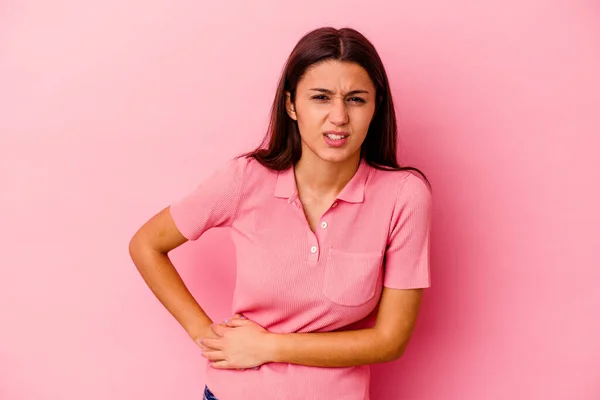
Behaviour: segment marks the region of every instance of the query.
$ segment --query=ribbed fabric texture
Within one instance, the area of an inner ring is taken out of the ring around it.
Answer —
[[[272,332],[325,332],[343,328],[365,320],[377,306],[383,286],[394,288],[424,288],[430,286],[429,247],[432,200],[429,188],[420,178],[407,171],[383,171],[372,168],[362,161],[354,176],[320,220],[315,232],[311,231],[298,198],[293,168],[283,172],[270,171],[252,159],[241,158],[229,162],[206,179],[195,190],[171,204],[171,214],[182,235],[193,241],[211,227],[230,227],[237,254],[237,274],[232,313],[240,313]],[[270,362],[255,370],[218,370],[208,367],[206,371],[207,384],[219,400],[263,399],[272,400],[341,399],[348,400],[369,400],[369,366],[342,368],[320,368]]]

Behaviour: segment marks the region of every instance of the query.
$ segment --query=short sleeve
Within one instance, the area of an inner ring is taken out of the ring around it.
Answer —
[[[247,163],[245,158],[237,158],[229,161],[215,171],[198,185],[194,190],[170,204],[170,212],[175,224],[185,238],[195,240],[212,227],[226,227],[231,225],[237,216],[244,177],[244,173]]]
[[[389,288],[402,289],[423,288],[430,287],[430,232],[432,208],[432,198],[429,186],[421,178],[411,174],[403,180],[399,187],[396,199],[396,203],[391,223],[391,228],[385,255],[385,265],[384,286]]]

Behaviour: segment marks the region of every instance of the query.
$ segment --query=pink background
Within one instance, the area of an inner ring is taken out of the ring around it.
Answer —
[[[388,69],[400,119],[404,163],[419,166],[430,178],[434,187],[433,286],[426,294],[419,325],[403,359],[373,369],[372,398],[386,400],[541,399],[600,400],[600,165],[600,5],[592,1],[370,1],[266,1],[208,2],[159,0],[47,1],[0,2],[0,248],[0,400],[200,399],[203,362],[196,347],[147,289],[128,257],[128,240],[143,221],[194,186],[224,160],[259,144],[280,70],[293,45],[307,31],[321,25],[355,26],[375,43]],[[175,251],[173,258],[191,290],[215,319],[226,317],[233,285],[232,245],[224,231],[211,231],[204,239]]]

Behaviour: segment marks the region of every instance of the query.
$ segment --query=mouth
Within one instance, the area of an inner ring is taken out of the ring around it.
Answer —
[[[349,134],[346,132],[332,131],[328,131],[323,134],[325,143],[331,148],[340,148],[344,146],[348,140]]]
[[[346,132],[330,131],[328,131],[324,133],[324,137],[325,136],[331,140],[342,140],[348,137],[350,135]]]

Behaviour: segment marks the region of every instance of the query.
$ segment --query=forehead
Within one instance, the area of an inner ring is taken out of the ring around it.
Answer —
[[[317,87],[335,90],[342,90],[347,91],[361,89],[365,90],[374,89],[374,86],[366,70],[359,64],[334,60],[329,60],[314,65],[308,68],[305,74],[298,84],[298,90],[306,90]]]

